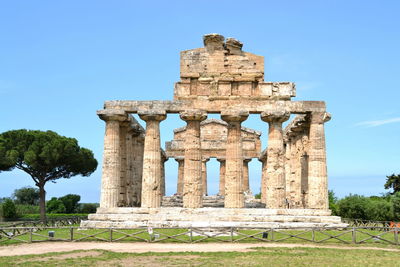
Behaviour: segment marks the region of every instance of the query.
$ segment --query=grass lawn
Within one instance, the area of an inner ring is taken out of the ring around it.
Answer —
[[[0,257],[0,266],[92,266],[95,264],[96,267],[105,266],[150,266],[154,267],[161,266],[270,266],[340,266],[392,266],[390,267],[400,266],[400,253],[387,251],[373,250],[347,250],[320,248],[257,248],[253,251],[249,252],[219,252],[209,253],[189,252],[181,253],[144,253],[140,254],[128,253],[118,253],[100,250],[77,251],[62,253],[51,253],[39,255],[16,256],[10,257]]]

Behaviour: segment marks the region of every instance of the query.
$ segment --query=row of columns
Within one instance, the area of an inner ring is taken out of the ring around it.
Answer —
[[[101,118],[106,121],[106,131],[104,148],[101,207],[118,207],[133,202],[131,198],[134,182],[131,178],[127,179],[128,176],[132,177],[130,169],[125,167],[132,165],[132,141],[128,137],[128,127],[125,115],[105,115]],[[206,163],[201,156],[200,127],[200,122],[206,119],[207,115],[203,110],[189,110],[180,113],[180,118],[187,122],[185,142],[184,162],[179,164],[179,176],[184,178],[178,181],[178,192],[182,192],[183,200],[183,206],[187,208],[201,208],[203,195],[207,193]],[[225,197],[225,208],[244,208],[244,191],[249,188],[248,167],[243,158],[241,131],[241,124],[250,114],[246,111],[227,110],[221,112],[221,119],[228,123],[227,132],[226,157],[224,163],[220,162],[224,180],[221,175],[220,191]],[[282,123],[289,119],[290,113],[286,111],[266,111],[261,113],[261,119],[269,124],[268,136],[267,159],[263,162],[262,179],[262,195],[267,207],[277,209],[286,207],[285,178],[285,152],[283,138]],[[166,112],[161,110],[138,112],[140,118],[146,122],[146,130],[143,148],[143,154],[141,193],[141,207],[156,208],[161,207],[161,201],[165,191],[165,184],[163,167],[165,159],[162,158],[159,123],[166,118]],[[312,113],[309,136],[310,145],[308,158],[309,188],[309,208],[327,209],[327,181],[324,124],[326,117],[326,113]]]
[[[99,117],[106,121],[106,127],[104,145],[102,175],[102,186],[100,203],[102,207],[135,206],[140,206],[142,188],[141,190],[142,178],[142,174],[144,147],[144,136],[138,125],[127,119],[126,114],[103,114]]]
[[[178,162],[178,168],[177,191],[177,195],[183,195],[184,173],[184,157],[178,157],[174,159]],[[219,190],[218,195],[225,196],[225,159],[217,158],[220,164],[219,183]],[[202,169],[201,173],[202,187],[203,196],[208,195],[207,176],[207,162],[209,161],[209,157],[205,159],[202,159]],[[252,159],[243,159],[243,188],[244,192],[250,192],[249,181],[249,171],[248,164]]]

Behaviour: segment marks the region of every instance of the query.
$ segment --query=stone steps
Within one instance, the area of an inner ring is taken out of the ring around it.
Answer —
[[[157,227],[295,227],[344,227],[347,225],[342,223],[340,217],[334,216],[330,216],[330,211],[323,210],[297,209],[236,209],[214,208],[186,209],[176,208],[154,208],[150,209],[142,208],[115,208],[105,209],[99,208],[96,214],[90,214],[88,220],[81,223],[81,227],[143,227],[150,225]]]

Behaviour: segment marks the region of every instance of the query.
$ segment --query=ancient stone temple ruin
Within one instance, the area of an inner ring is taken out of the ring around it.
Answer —
[[[180,80],[175,84],[174,100],[150,101],[105,101],[104,109],[97,112],[100,118],[105,121],[105,132],[102,177],[100,206],[95,214],[89,215],[89,220],[81,222],[83,227],[141,227],[145,226],[194,227],[242,226],[273,227],[343,226],[339,217],[332,216],[328,206],[327,174],[324,125],[330,118],[323,101],[290,101],[295,95],[295,85],[291,82],[264,82],[264,57],[243,51],[241,42],[232,38],[225,38],[217,33],[203,36],[204,47],[180,52]],[[220,162],[219,205],[207,205],[207,192],[206,163],[211,158],[215,158]],[[165,175],[164,162],[173,157],[178,163],[177,203],[172,206],[165,195]],[[247,199],[250,194],[248,168],[248,162],[255,158],[262,161],[261,200]],[[171,113],[179,114],[187,126],[174,130],[174,139],[166,143],[165,151],[161,148],[160,135],[160,124]],[[260,139],[261,132],[243,127],[242,123],[250,114],[259,114],[261,121],[265,122],[265,129],[268,136],[268,144],[262,149]],[[143,127],[131,114],[137,114],[147,124]],[[220,114],[221,120],[207,118],[208,114]],[[290,115],[295,116],[284,130],[282,124],[289,119]],[[249,201],[258,202],[258,205],[248,205]]]

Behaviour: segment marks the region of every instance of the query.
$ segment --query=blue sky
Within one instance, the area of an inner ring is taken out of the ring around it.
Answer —
[[[398,81],[400,74],[400,2],[396,1],[157,1],[0,1],[0,132],[21,128],[57,131],[61,135],[78,138],[80,145],[92,149],[97,159],[102,160],[104,124],[96,115],[96,110],[101,109],[105,100],[167,100],[173,98],[173,83],[179,80],[179,51],[201,47],[203,33],[218,33],[241,40],[246,51],[265,56],[265,79],[269,81],[294,81],[297,85],[297,97],[293,100],[322,100],[327,102],[327,108],[333,119],[326,124],[329,187],[340,197],[353,193],[372,195],[384,192],[385,175],[400,173],[400,107],[399,103],[400,93]],[[100,166],[92,176],[58,180],[55,184],[47,184],[47,198],[73,193],[82,195],[82,202],[99,202],[101,170]],[[31,178],[18,170],[0,173],[0,197],[10,196],[15,189],[27,185],[33,185]],[[171,115],[161,124],[162,142],[172,139],[172,129],[185,125],[176,115]],[[176,189],[177,163],[170,159],[166,164],[167,194],[173,194]],[[261,164],[254,159],[250,164],[251,187],[254,193],[259,192],[260,170]],[[208,170],[210,193],[215,193],[217,189],[218,166],[216,160],[210,160]],[[265,132],[268,126],[253,114],[243,125]],[[265,147],[267,137],[263,134],[262,140]]]

